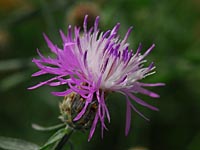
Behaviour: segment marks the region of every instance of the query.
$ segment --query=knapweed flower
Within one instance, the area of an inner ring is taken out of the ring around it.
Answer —
[[[147,119],[143,114],[139,112],[131,102],[132,99],[137,103],[150,109],[157,111],[158,109],[137,97],[136,94],[139,93],[155,98],[159,98],[159,95],[146,89],[145,87],[163,86],[163,83],[143,83],[139,81],[149,75],[153,74],[155,68],[152,62],[147,68],[142,65],[147,61],[143,59],[151,52],[154,47],[154,43],[144,54],[140,53],[142,48],[141,43],[136,51],[130,50],[127,40],[132,29],[132,27],[128,30],[124,38],[120,40],[118,33],[120,25],[118,22],[112,29],[102,33],[98,28],[99,20],[97,16],[93,27],[88,30],[87,27],[87,20],[88,16],[86,14],[83,25],[83,33],[80,33],[80,28],[75,26],[74,31],[69,24],[67,36],[61,30],[60,33],[63,43],[63,47],[61,48],[51,42],[45,34],[44,37],[51,52],[55,54],[55,58],[49,57],[45,57],[37,50],[40,59],[33,59],[34,62],[40,70],[31,76],[38,76],[48,74],[55,76],[50,79],[42,82],[28,89],[34,89],[45,85],[54,86],[67,85],[67,88],[61,92],[52,92],[53,95],[60,96],[64,96],[68,98],[68,96],[73,97],[72,99],[77,99],[77,94],[83,103],[85,104],[78,108],[80,109],[77,114],[73,119],[74,122],[79,121],[84,116],[86,119],[85,113],[91,114],[86,110],[92,107],[96,109],[91,112],[95,113],[92,118],[89,139],[90,141],[99,120],[101,124],[102,134],[103,136],[103,130],[106,129],[105,120],[106,117],[110,123],[110,115],[105,100],[107,95],[111,92],[117,92],[125,95],[127,107],[126,114],[126,123],[125,134],[127,135],[129,131],[131,119],[131,108],[133,110],[143,117]]]

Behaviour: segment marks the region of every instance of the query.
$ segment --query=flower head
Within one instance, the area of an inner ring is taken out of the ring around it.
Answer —
[[[74,31],[69,24],[67,36],[61,30],[60,33],[63,43],[63,47],[61,48],[51,42],[45,34],[44,37],[51,52],[55,54],[56,58],[45,57],[37,50],[40,59],[33,59],[34,62],[40,70],[31,76],[38,76],[46,74],[55,75],[51,79],[42,82],[28,89],[34,89],[44,85],[54,86],[67,85],[67,89],[61,92],[51,92],[57,96],[66,96],[72,93],[78,94],[84,101],[84,106],[76,116],[73,121],[79,120],[86,112],[89,105],[95,101],[97,102],[97,110],[93,119],[88,140],[90,140],[95,130],[98,120],[101,124],[102,134],[104,129],[106,129],[105,120],[106,117],[110,123],[110,115],[105,101],[106,95],[110,92],[117,92],[125,95],[127,107],[126,116],[126,125],[125,134],[127,135],[129,131],[131,119],[131,108],[133,110],[143,117],[147,119],[143,114],[139,112],[131,102],[132,100],[141,105],[153,110],[158,110],[157,108],[136,97],[137,92],[157,99],[159,95],[144,88],[146,87],[159,86],[163,86],[163,83],[142,83],[140,80],[153,73],[155,68],[152,62],[147,68],[142,65],[147,61],[143,59],[151,52],[154,47],[154,43],[144,54],[140,53],[142,48],[141,43],[136,51],[129,50],[129,44],[126,42],[132,29],[132,27],[128,30],[124,38],[120,40],[118,33],[120,25],[118,22],[112,29],[105,32],[100,32],[98,28],[99,20],[97,16],[93,27],[88,30],[87,27],[87,20],[88,16],[86,14],[83,25],[83,34],[80,33],[80,28],[75,26]]]

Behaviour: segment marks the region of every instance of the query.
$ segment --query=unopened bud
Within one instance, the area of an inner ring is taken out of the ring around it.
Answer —
[[[63,101],[60,105],[61,115],[61,120],[66,123],[71,127],[74,129],[78,129],[79,130],[84,129],[88,129],[90,128],[92,124],[98,107],[97,102],[98,101],[93,101],[92,103],[88,105],[86,110],[82,117],[79,120],[75,121],[74,120],[74,119],[81,111],[84,108],[86,100],[82,97],[79,95],[75,93],[71,93],[65,97]]]

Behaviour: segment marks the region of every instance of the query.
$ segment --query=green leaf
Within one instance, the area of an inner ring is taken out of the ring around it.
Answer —
[[[50,131],[58,129],[65,126],[65,124],[63,123],[61,124],[60,124],[48,127],[44,127],[37,124],[32,124],[32,128],[39,131]]]
[[[38,150],[39,148],[40,147],[35,144],[19,139],[7,137],[4,137],[0,136],[0,148],[2,148],[6,150]]]
[[[66,134],[72,129],[69,128],[63,128],[59,130],[51,136],[48,140],[40,149],[41,150],[46,150],[44,149],[48,148],[48,150],[50,150],[50,147],[55,146],[55,143],[56,145],[58,141],[62,139],[65,135]]]

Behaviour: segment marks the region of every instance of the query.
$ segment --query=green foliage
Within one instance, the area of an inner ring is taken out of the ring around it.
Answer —
[[[51,136],[45,144],[41,147],[40,148],[39,150],[54,150],[60,140],[69,132],[66,128],[63,128],[59,130]]]
[[[65,126],[65,124],[61,123],[63,124],[54,125],[56,126],[44,127],[37,124],[32,124],[32,128],[36,129],[34,130],[43,131],[49,131],[56,130],[60,128]]]
[[[40,147],[35,144],[22,140],[14,138],[2,137],[0,137],[0,148],[2,148],[6,150],[39,150],[37,149]]]
[[[2,148],[6,150],[53,150],[57,149],[58,143],[59,145],[60,141],[61,143],[64,136],[70,136],[72,132],[72,131],[68,126],[64,128],[62,128],[60,127],[63,127],[63,124],[55,125],[57,126],[47,127],[42,127],[38,125],[34,124],[33,125],[34,129],[41,131],[48,131],[55,130],[59,128],[60,128],[62,129],[57,130],[47,141],[44,145],[40,147],[37,145],[20,139],[5,137],[0,137],[0,148]],[[64,142],[63,145],[67,143],[65,142]]]

